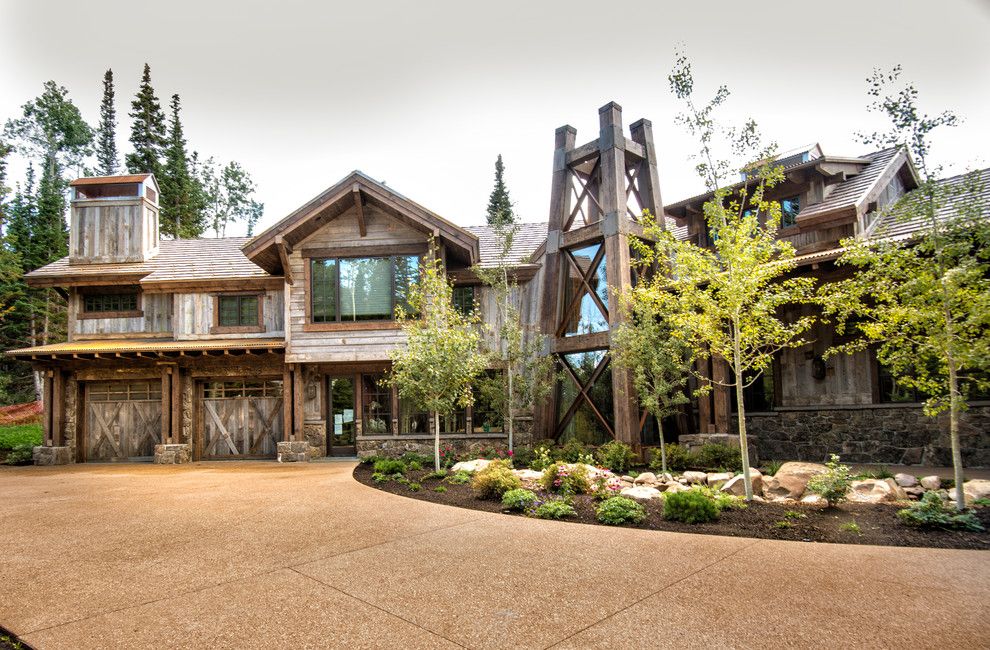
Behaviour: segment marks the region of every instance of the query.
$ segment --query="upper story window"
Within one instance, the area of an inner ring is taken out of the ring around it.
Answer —
[[[474,312],[475,308],[475,287],[471,286],[458,286],[453,288],[452,300],[455,308],[463,315],[468,316]]]
[[[800,196],[794,196],[786,198],[780,200],[781,212],[781,228],[795,225],[797,221],[797,217],[800,210]]]
[[[218,295],[217,300],[218,304],[216,326],[224,328],[258,327],[261,323],[261,303],[260,296],[256,294],[250,295]]]
[[[83,316],[87,315],[91,317],[112,317],[122,315],[140,315],[138,291],[131,291],[96,293],[87,293],[82,296]]]
[[[312,323],[322,323],[393,320],[396,307],[400,306],[408,312],[411,308],[408,301],[411,287],[419,277],[419,258],[415,256],[392,256],[386,257],[311,259],[310,278],[310,306]]]

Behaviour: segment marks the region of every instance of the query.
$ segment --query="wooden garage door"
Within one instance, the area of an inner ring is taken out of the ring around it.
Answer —
[[[161,423],[162,409],[160,381],[113,381],[88,383],[85,388],[86,412],[86,459],[93,461],[111,461],[153,458],[155,445],[161,443]]]
[[[228,458],[251,458],[274,457],[276,453],[276,443],[282,439],[283,427],[282,411],[283,405],[281,380],[229,381],[209,381],[203,385],[200,410],[202,438],[201,457],[209,459]]]

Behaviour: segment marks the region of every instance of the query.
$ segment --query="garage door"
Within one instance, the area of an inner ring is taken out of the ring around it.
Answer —
[[[86,459],[93,461],[107,461],[151,459],[154,454],[154,447],[161,442],[161,423],[162,409],[160,381],[111,381],[87,383],[85,388],[86,414]]]
[[[282,407],[282,380],[209,381],[203,384],[200,411],[202,438],[201,457],[207,459],[236,458],[259,458],[274,457],[276,453],[276,443],[282,439],[283,428]]]

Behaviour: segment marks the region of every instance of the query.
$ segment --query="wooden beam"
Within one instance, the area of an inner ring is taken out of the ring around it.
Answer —
[[[283,371],[282,404],[283,428],[281,441],[290,441],[293,430],[293,373],[294,364],[286,364]]]
[[[290,285],[294,283],[288,255],[292,253],[292,247],[285,241],[281,234],[275,237],[275,243],[281,263],[285,282]]]
[[[357,217],[360,237],[364,238],[367,234],[367,230],[362,198],[359,184],[354,183],[352,187],[352,196],[357,213]]]
[[[171,442],[172,391],[172,374],[173,368],[170,366],[162,366],[161,371],[161,435],[163,444],[167,444]]]
[[[305,377],[304,366],[301,364],[296,364],[293,376],[292,396],[293,404],[293,429],[292,440],[297,441],[301,441],[305,439],[304,425],[305,415],[304,407],[305,393]]]
[[[171,400],[171,442],[178,443],[182,441],[182,432],[183,428],[182,415],[183,387],[183,374],[180,368],[177,366],[172,374],[171,389],[172,387]]]

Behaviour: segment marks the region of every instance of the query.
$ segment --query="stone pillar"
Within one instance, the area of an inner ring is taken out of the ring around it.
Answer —
[[[291,441],[281,441],[277,443],[277,461],[281,463],[290,462],[309,462],[310,458],[310,443],[306,440],[295,440]]]
[[[72,463],[71,451],[68,446],[37,446],[33,448],[33,460],[34,464],[40,466],[63,465]]]
[[[154,464],[182,464],[190,462],[192,458],[192,454],[191,445],[179,443],[167,443],[155,445],[154,458]]]

